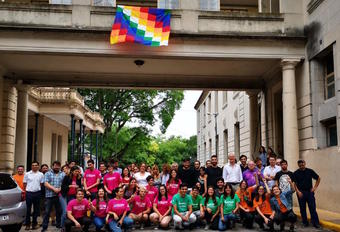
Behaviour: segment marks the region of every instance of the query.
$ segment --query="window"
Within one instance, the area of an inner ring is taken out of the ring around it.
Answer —
[[[211,119],[212,109],[211,94],[208,96],[208,114],[209,112],[208,116],[208,120],[210,123]]]
[[[207,155],[207,145],[205,141],[204,143],[204,152],[203,156],[205,157],[209,157]]]
[[[336,124],[332,124],[334,125],[330,125],[327,129],[328,138],[327,141],[327,145],[328,147],[333,146],[337,146],[337,129]]]
[[[124,0],[116,0],[116,5],[128,5],[133,6],[150,7],[157,8],[157,0],[142,0],[138,1]]]
[[[96,6],[101,6],[110,7],[114,7],[115,5],[115,1],[113,0],[93,0],[93,5]]]
[[[335,96],[335,82],[334,69],[334,65],[333,52],[330,52],[325,58],[324,64],[325,70],[325,98],[328,99],[329,99]]]
[[[71,5],[72,4],[72,0],[50,0],[50,4],[58,4],[67,5]]]
[[[216,114],[219,110],[218,109],[218,91],[215,91],[215,112]]]
[[[208,157],[210,157],[212,154],[212,139],[209,139],[209,153]]]
[[[205,128],[206,124],[206,112],[207,114],[206,109],[206,103],[204,103],[203,106],[203,125]]]
[[[228,130],[224,130],[223,134],[224,136],[224,154],[227,158],[228,154]]]
[[[206,11],[219,11],[219,1],[217,0],[200,0],[200,9]]]
[[[234,145],[235,155],[238,160],[240,156],[240,129],[239,122],[237,122],[234,126]]]
[[[7,190],[12,189],[17,187],[17,185],[9,174],[1,173],[0,176],[0,190]]]
[[[215,146],[216,151],[216,155],[218,156],[219,150],[219,134],[218,136],[217,134],[215,139],[216,139],[215,143],[216,142],[215,144],[216,148]]]
[[[179,0],[159,0],[158,3],[158,8],[167,9],[179,9]]]
[[[201,130],[200,125],[201,125],[200,122],[200,110],[198,110],[197,113],[197,130],[199,134],[200,132],[200,128]]]
[[[240,13],[243,12],[258,12],[258,0],[237,1],[234,0],[220,0],[220,10],[226,12]]]

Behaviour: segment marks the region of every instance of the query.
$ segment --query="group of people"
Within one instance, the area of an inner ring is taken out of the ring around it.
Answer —
[[[265,148],[261,147],[259,155],[255,162],[242,155],[238,164],[234,154],[229,154],[227,164],[222,168],[218,166],[217,156],[213,155],[210,160],[206,162],[206,166],[201,166],[200,162],[196,160],[192,166],[189,159],[184,159],[182,164],[163,164],[161,170],[156,164],[152,166],[132,164],[120,169],[117,160],[113,160],[107,163],[101,162],[96,170],[94,160],[87,160],[87,168],[84,172],[74,161],[62,166],[59,161],[54,161],[50,169],[45,165],[39,166],[39,162],[33,161],[29,172],[24,173],[24,166],[18,166],[14,178],[26,194],[27,213],[25,222],[26,230],[38,228],[37,218],[40,214],[40,202],[44,201],[44,209],[42,231],[47,231],[53,207],[55,212],[56,227],[70,232],[72,227],[81,227],[86,232],[93,222],[97,232],[106,229],[115,232],[134,229],[137,225],[141,230],[146,225],[165,229],[170,227],[172,221],[175,229],[193,228],[200,227],[207,229],[223,231],[234,227],[236,222],[240,222],[245,228],[252,229],[255,221],[263,229],[274,230],[274,224],[280,225],[280,229],[284,230],[286,222],[290,223],[290,230],[293,231],[297,218],[292,209],[293,192],[297,192],[303,223],[307,227],[306,202],[311,214],[311,221],[314,227],[319,227],[319,221],[316,211],[314,193],[320,182],[320,177],[311,169],[307,168],[304,160],[298,160],[299,169],[294,172],[288,171],[288,164],[286,160],[277,160],[275,154],[265,155]],[[314,187],[312,179],[316,180]],[[33,214],[30,213],[33,205]]]

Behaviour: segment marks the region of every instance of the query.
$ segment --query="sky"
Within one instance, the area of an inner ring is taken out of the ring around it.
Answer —
[[[172,136],[180,136],[186,138],[188,138],[193,135],[196,135],[197,131],[196,114],[194,107],[202,91],[191,91],[187,90],[189,91],[184,91],[184,99],[181,106],[180,110],[176,111],[175,115],[165,134],[166,137],[168,138]],[[156,124],[153,128],[153,135],[160,134],[159,125],[160,124]]]

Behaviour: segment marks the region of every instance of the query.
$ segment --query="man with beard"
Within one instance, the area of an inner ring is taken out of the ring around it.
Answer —
[[[217,184],[217,188],[215,189],[215,193],[216,197],[222,197],[220,196],[224,194],[224,180],[221,176],[220,178],[218,178],[216,182]]]
[[[56,213],[56,223],[57,221],[56,227],[58,228],[62,228],[61,221],[61,206],[59,200],[59,194],[61,190],[61,186],[63,178],[65,177],[65,173],[60,170],[61,168],[61,163],[58,161],[54,161],[52,165],[52,169],[46,173],[44,178],[45,192],[45,213],[42,226],[42,232],[47,231],[49,220],[50,214],[52,207],[53,206],[54,206]]]
[[[183,161],[183,164],[179,167],[178,172],[179,179],[183,182],[181,183],[186,183],[188,186],[188,188],[192,188],[195,185],[197,178],[195,178],[195,173],[194,169],[190,166],[190,160],[189,158],[185,158]]]
[[[211,167],[209,167],[206,169],[207,179],[207,186],[214,186],[215,189],[217,186],[216,180],[221,177],[222,177],[222,169],[216,165],[218,164],[217,157],[218,156],[214,155],[212,156],[211,157]]]
[[[282,160],[280,163],[281,169],[281,171],[277,172],[274,178],[275,182],[276,180],[276,185],[278,185],[282,192],[287,192],[291,190],[291,186],[288,180],[290,179],[292,182],[295,182],[293,172],[289,171],[288,168],[288,164],[286,160]],[[291,206],[293,204],[292,199],[293,198],[291,198],[286,200],[290,201]]]

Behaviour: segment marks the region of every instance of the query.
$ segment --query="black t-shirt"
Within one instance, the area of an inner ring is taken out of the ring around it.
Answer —
[[[218,178],[222,177],[222,169],[219,167],[210,167],[206,169],[207,179],[207,186],[213,185],[216,189],[217,186],[217,182],[216,184]]]
[[[295,182],[297,186],[299,191],[309,191],[311,190],[313,186],[312,179],[318,180],[319,176],[314,170],[307,168],[304,169],[306,170],[301,170],[299,169],[294,172],[294,174]]]
[[[248,165],[244,166],[240,164],[241,169],[242,173],[248,169],[248,166],[246,166]]]
[[[291,190],[291,187],[288,181],[288,176],[294,183],[295,181],[295,180],[293,172],[289,171],[286,172],[280,171],[278,172],[277,172],[274,179],[279,182],[279,188],[280,188],[282,192],[287,192]]]
[[[188,169],[183,169],[183,166],[180,166],[178,170],[178,176],[180,180],[181,178],[182,183],[184,183],[188,184],[188,187],[191,188],[196,184],[197,178],[195,178],[196,176],[194,169],[191,167]]]

